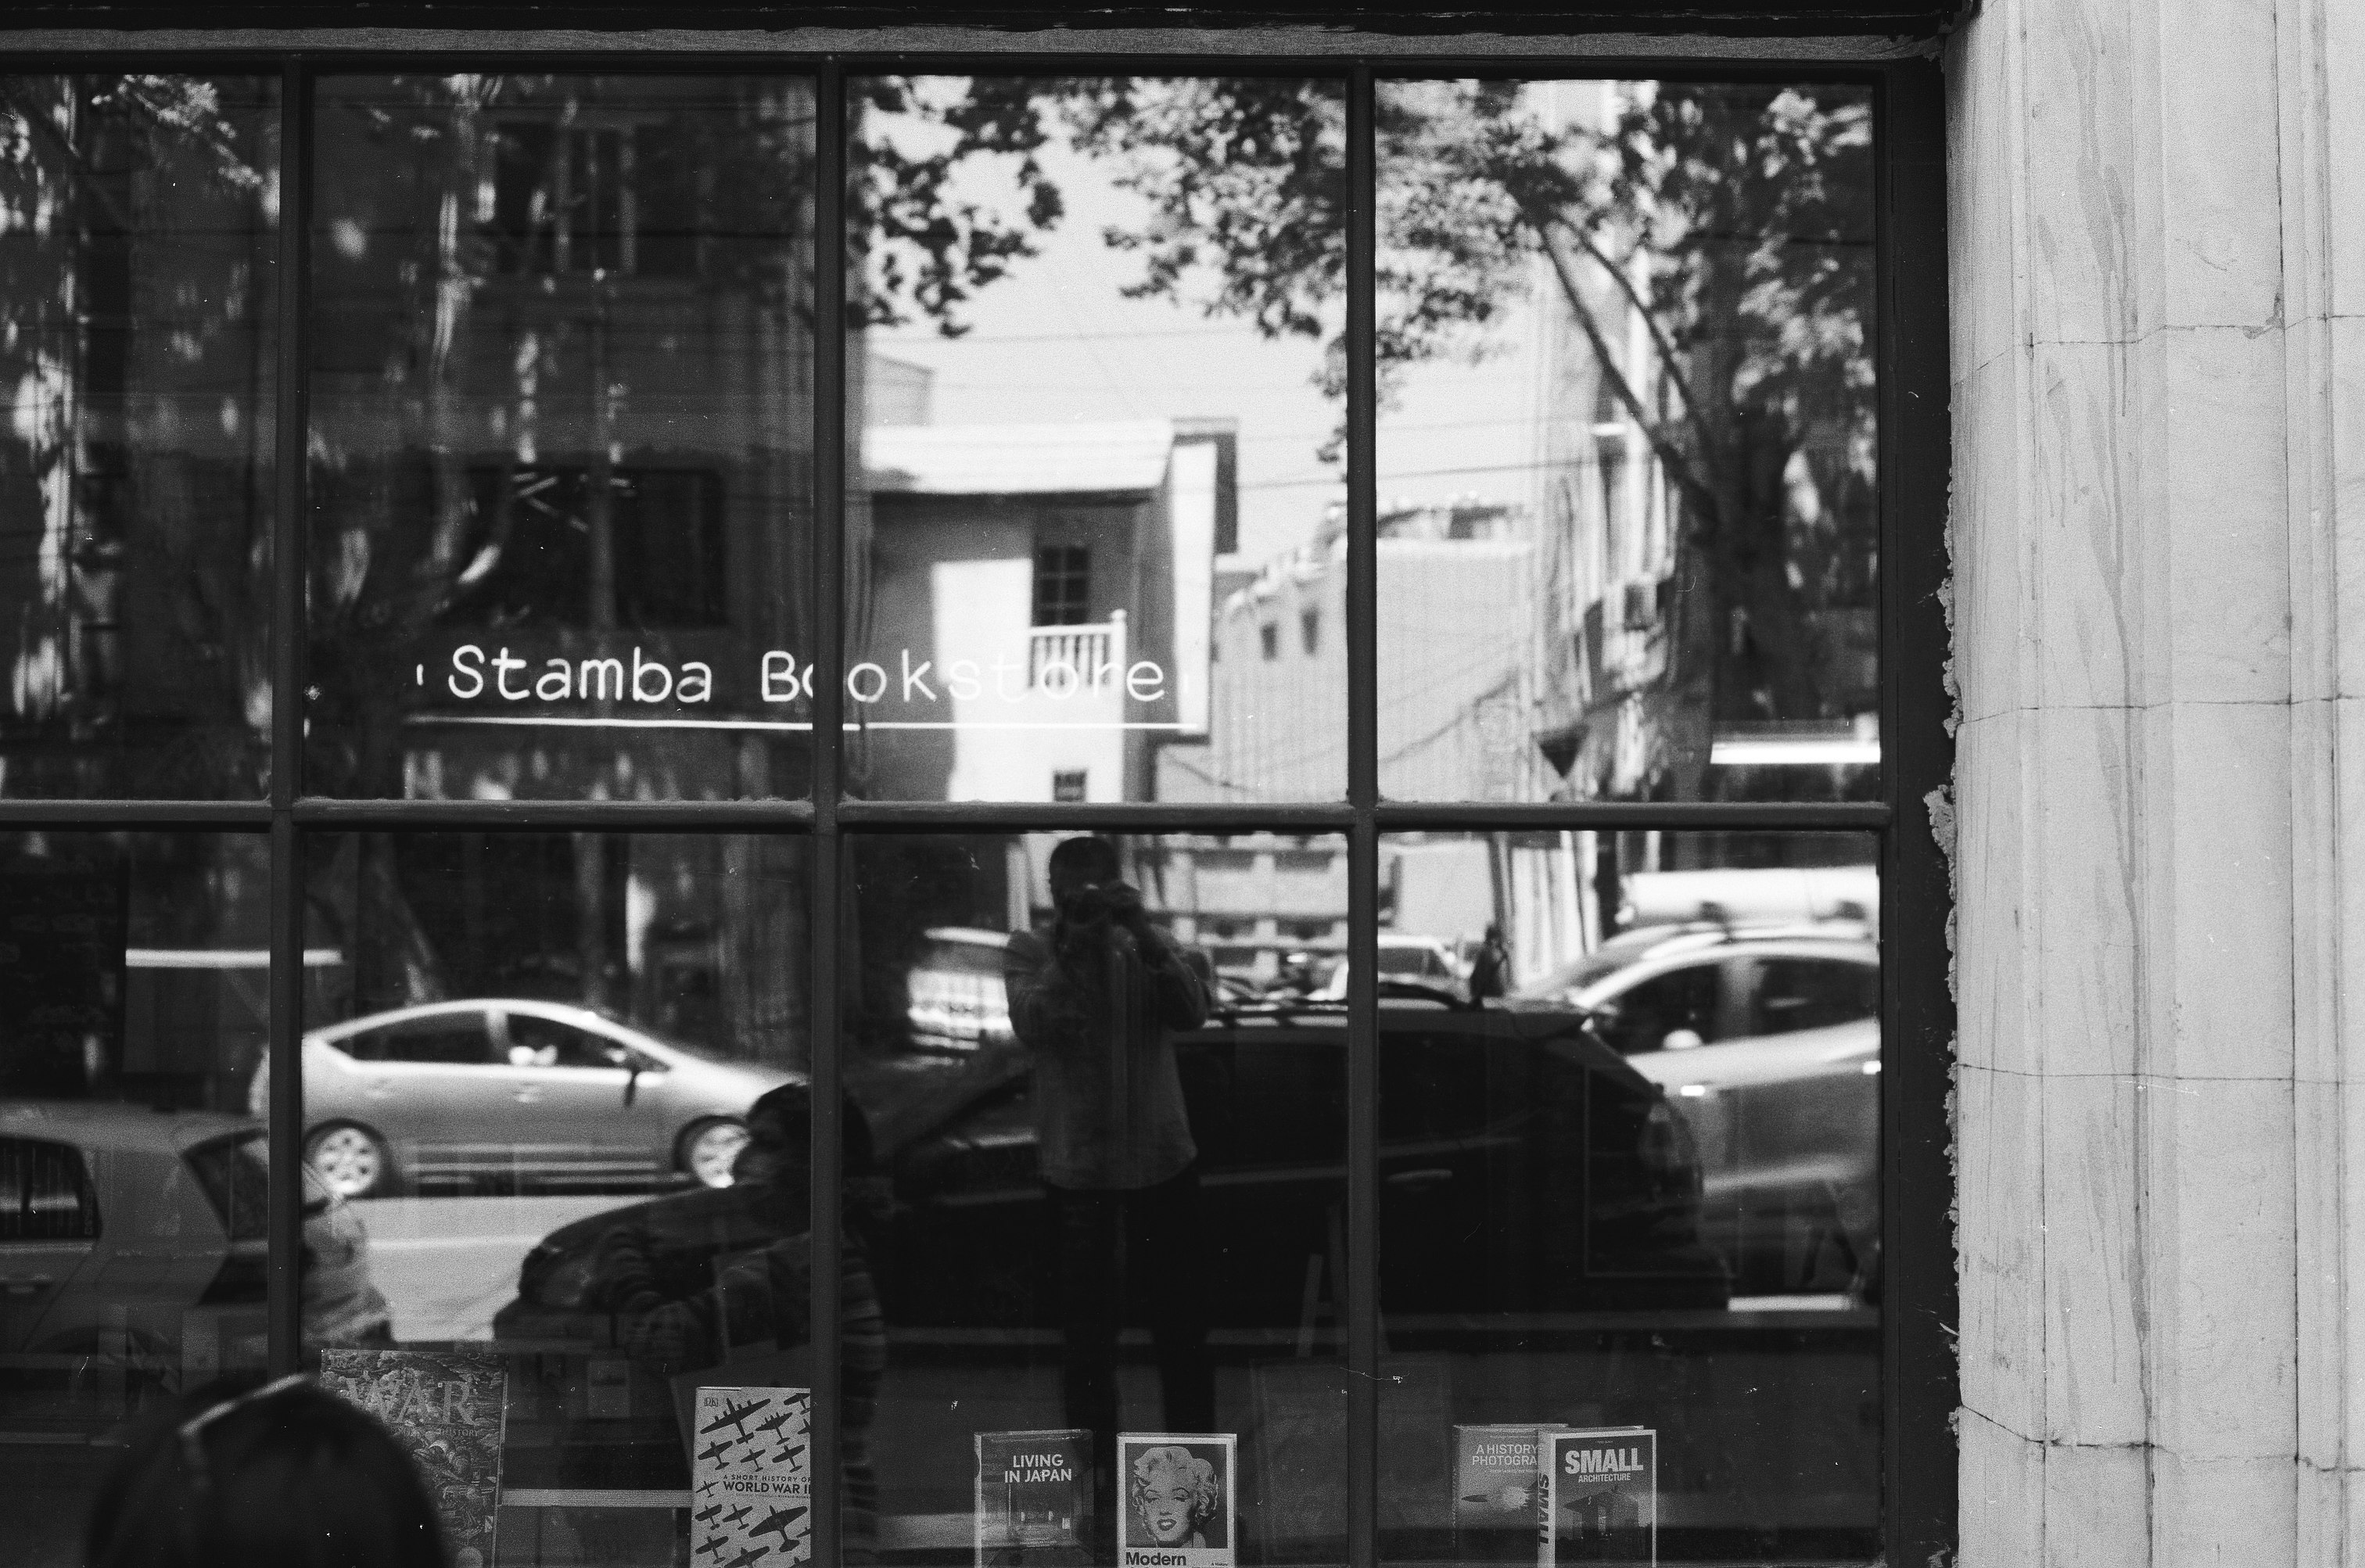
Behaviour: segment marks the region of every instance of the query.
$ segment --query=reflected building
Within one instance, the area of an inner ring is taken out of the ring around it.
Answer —
[[[1097,801],[1149,799],[1160,748],[1207,734],[1215,561],[1237,529],[1233,420],[1141,420],[1016,425],[880,425],[866,434],[865,463],[873,522],[846,711],[856,734],[852,788],[877,799]]]

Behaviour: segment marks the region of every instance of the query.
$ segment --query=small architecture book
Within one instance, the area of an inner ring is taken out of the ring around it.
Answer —
[[[1524,1563],[1534,1552],[1541,1467],[1540,1444],[1543,1435],[1562,1428],[1556,1425],[1456,1425],[1453,1428],[1453,1453],[1452,1513],[1456,1561],[1480,1563]]]
[[[1120,1433],[1118,1439],[1118,1568],[1234,1568],[1237,1562],[1237,1438],[1231,1434]]]
[[[396,1436],[417,1466],[442,1520],[454,1568],[490,1568],[495,1562],[506,1414],[507,1372],[498,1357],[474,1352],[331,1349],[321,1351],[320,1384],[375,1417]]]
[[[1537,1512],[1538,1568],[1557,1568],[1569,1564],[1617,1564],[1626,1568],[1656,1568],[1656,1430],[1638,1427],[1550,1431],[1541,1437],[1542,1464]]]
[[[806,1388],[767,1386],[700,1386],[695,1393],[691,1430],[691,1561],[695,1563],[779,1568],[810,1562],[812,1551],[811,1394]]]
[[[974,1433],[977,1467],[974,1497],[974,1568],[1082,1568],[1086,1563],[1092,1504],[1093,1454],[1091,1434],[1079,1428]]]

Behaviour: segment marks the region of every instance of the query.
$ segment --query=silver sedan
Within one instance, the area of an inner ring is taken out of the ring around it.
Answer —
[[[745,1139],[743,1114],[758,1096],[790,1081],[789,1074],[757,1064],[717,1060],[590,1008],[521,999],[472,999],[390,1010],[308,1032],[304,1042],[305,1159],[331,1190],[344,1196],[382,1195],[400,1186],[492,1179],[590,1186],[688,1177],[708,1187],[729,1186],[734,1159]],[[249,1100],[259,1115],[268,1103],[267,1072],[257,1071]]]

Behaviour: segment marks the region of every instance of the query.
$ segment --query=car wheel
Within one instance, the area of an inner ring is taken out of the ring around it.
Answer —
[[[351,1199],[380,1194],[391,1189],[393,1179],[392,1161],[383,1140],[368,1128],[351,1123],[338,1123],[316,1129],[306,1142],[304,1157],[307,1163],[336,1195]]]
[[[735,1159],[749,1139],[745,1125],[734,1119],[715,1119],[694,1124],[679,1140],[678,1166],[705,1188],[722,1188],[733,1185]]]

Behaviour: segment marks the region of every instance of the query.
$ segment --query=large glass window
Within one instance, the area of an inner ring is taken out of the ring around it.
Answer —
[[[276,289],[277,81],[267,78],[95,74],[0,77],[0,381],[8,404],[0,449],[0,797],[257,798],[269,787]]]
[[[319,84],[314,112],[311,574],[306,790],[324,795],[465,799],[721,799],[801,795],[810,747],[813,289],[813,89],[804,78],[510,75],[334,77]]]
[[[1863,87],[1639,81],[1382,83],[1379,156],[1378,440],[1381,789],[1408,800],[1867,801],[1879,797],[1875,199],[1871,95]]]
[[[409,1426],[454,1541],[483,1568],[813,1562],[1169,1568],[1538,1562],[1579,1562],[1861,1564],[1931,1554],[1898,1512],[1901,1424],[1943,1445],[1944,1401],[1896,1372],[1935,1274],[1900,1274],[1900,1118],[1943,1142],[1943,1048],[1900,1030],[1906,996],[1944,997],[1944,936],[1896,809],[1944,781],[1934,605],[1882,605],[1902,428],[1939,414],[1892,402],[1873,208],[1886,66],[1821,82],[1407,79],[1404,62],[1111,65],[801,57],[762,75],[680,58],[643,72],[291,61],[287,74],[0,77],[0,1559],[63,1568],[84,1493],[125,1421],[228,1370],[307,1370]],[[386,1392],[421,1376],[449,1386],[440,1437]],[[726,1472],[776,1503],[712,1506]]]
[[[859,457],[848,507],[847,790],[874,799],[1194,802],[1340,799],[1346,787],[1345,659],[1309,642],[1272,651],[1273,628],[1306,605],[1343,605],[1344,100],[1339,82],[1283,79],[886,77],[850,81],[853,376],[861,378]]]

